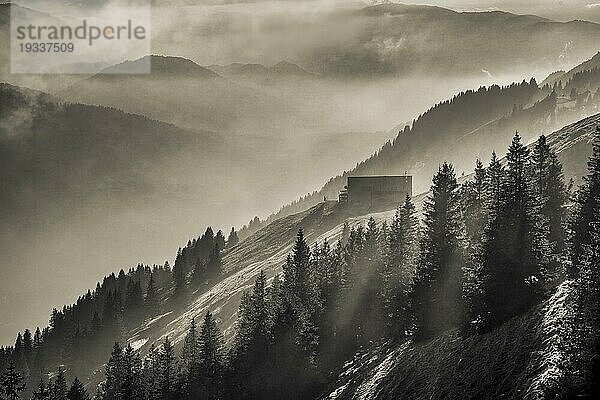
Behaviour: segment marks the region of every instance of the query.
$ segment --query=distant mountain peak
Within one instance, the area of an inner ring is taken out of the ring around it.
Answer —
[[[212,65],[208,67],[210,70],[214,71],[218,74],[228,77],[235,77],[269,79],[281,77],[309,77],[314,76],[314,74],[305,70],[300,65],[284,60],[268,67],[262,64],[254,63],[233,63],[226,65]]]
[[[452,14],[458,14],[458,12],[447,8],[433,5],[415,4],[393,3],[385,3],[365,7],[361,10],[370,14],[389,14],[393,15],[397,14],[421,12],[430,12]]]
[[[151,75],[156,76],[170,76],[174,75],[198,78],[216,78],[220,76],[212,70],[205,68],[186,58],[177,56],[153,55],[147,55],[133,61],[127,60],[123,62],[109,67],[102,70],[99,74],[135,74],[142,69],[141,66],[142,63],[150,62]]]
[[[298,75],[313,75],[298,65],[285,60],[283,60],[272,66],[269,70],[279,73]]]

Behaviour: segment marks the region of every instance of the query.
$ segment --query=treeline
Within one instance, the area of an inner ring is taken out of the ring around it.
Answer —
[[[174,294],[176,302],[180,302],[184,299],[190,285],[197,286],[206,284],[221,274],[222,264],[221,253],[228,243],[221,230],[215,235],[211,227],[208,227],[204,234],[197,239],[189,241],[185,247],[179,249],[175,261],[173,268],[173,277],[175,284]],[[229,242],[232,247],[239,242],[236,232],[232,229],[229,238]]]
[[[422,165],[426,154],[435,160],[443,155],[472,153],[468,160],[476,154],[485,154],[489,148],[505,148],[510,142],[510,135],[517,129],[529,138],[541,132],[565,126],[600,111],[600,68],[591,68],[577,73],[566,82],[558,82],[540,87],[534,79],[501,87],[496,85],[465,91],[448,100],[438,103],[401,130],[395,139],[389,141],[371,157],[357,164],[355,168],[329,180],[321,190],[306,195],[282,208],[268,219],[269,221],[305,210],[320,202],[324,197],[334,199],[345,184],[347,176],[371,174],[398,174],[407,171],[419,175],[423,169],[414,167]],[[469,140],[469,135],[477,132],[478,140]],[[456,162],[465,157],[455,157]],[[464,169],[462,164],[458,170]]]
[[[581,287],[595,300],[580,303],[600,321],[598,310],[600,287],[598,271],[599,236],[593,228],[600,223],[600,133],[590,163],[590,174],[571,202],[558,158],[542,135],[531,151],[516,134],[503,162],[494,154],[486,167],[478,160],[473,179],[459,185],[451,165],[444,163],[435,174],[421,224],[410,197],[398,209],[392,221],[379,224],[371,217],[366,227],[344,227],[341,239],[333,246],[326,241],[310,248],[301,229],[280,276],[275,276],[270,284],[263,272],[257,277],[253,289],[242,296],[235,335],[227,349],[211,312],[206,314],[199,330],[193,320],[178,358],[168,338],[142,360],[130,347],[123,349],[116,344],[107,368],[105,385],[97,396],[102,400],[149,399],[306,399],[316,397],[343,363],[357,351],[383,340],[425,340],[451,329],[456,329],[464,336],[485,333],[539,304],[566,278],[594,281]],[[577,336],[593,339],[598,346],[597,333]],[[114,371],[130,371],[115,377]],[[132,384],[136,395],[130,395]]]
[[[18,333],[14,346],[0,349],[0,367],[5,368],[9,363],[13,363],[32,389],[32,385],[49,372],[55,370],[57,365],[67,365],[75,371],[88,372],[93,367],[102,363],[115,340],[122,340],[125,332],[137,326],[144,318],[156,315],[160,312],[162,292],[172,283],[171,272],[168,263],[163,266],[139,266],[126,272],[122,269],[118,275],[111,274],[98,283],[94,291],[89,290],[85,295],[79,297],[75,304],[63,307],[62,310],[54,309],[50,317],[49,326],[42,329],[38,327],[33,334],[28,328],[22,333]]]
[[[490,122],[509,115],[516,109],[524,109],[549,95],[551,91],[541,91],[535,79],[505,86],[494,85],[461,92],[450,99],[436,104],[398,132],[396,138],[386,143],[377,152],[367,159],[357,164],[355,168],[329,180],[320,191],[308,194],[296,202],[285,206],[272,218],[274,219],[307,209],[326,198],[335,199],[345,184],[347,176],[352,175],[403,173],[422,163],[425,153],[434,154],[434,159],[447,152],[449,147],[455,146],[457,140]],[[427,180],[431,175],[427,171]],[[493,138],[498,141],[497,134]],[[438,127],[445,127],[441,131]],[[457,152],[463,149],[458,147]]]
[[[226,241],[221,230],[215,234],[209,226],[203,235],[191,241],[184,247],[179,249],[173,267],[167,262],[163,265],[140,265],[127,271],[121,270],[118,275],[110,274],[97,284],[95,289],[78,298],[75,304],[52,310],[48,327],[32,331],[28,329],[18,333],[14,346],[0,347],[0,372],[12,365],[15,371],[22,377],[27,388],[25,394],[30,394],[37,382],[56,371],[57,366],[64,365],[70,371],[75,371],[82,376],[106,361],[106,357],[115,342],[125,340],[127,332],[137,327],[145,320],[182,305],[182,301],[191,290],[206,287],[221,274],[222,264],[221,258],[223,250],[236,246],[240,241],[233,227]]]
[[[90,400],[90,397],[81,381],[77,377],[68,385],[63,368],[59,367],[58,371],[55,376],[46,383],[41,377],[38,384],[31,396],[31,400]],[[14,363],[11,362],[0,378],[0,393],[3,399],[10,400],[18,400],[25,389],[26,385],[24,377],[19,373],[15,367]]]

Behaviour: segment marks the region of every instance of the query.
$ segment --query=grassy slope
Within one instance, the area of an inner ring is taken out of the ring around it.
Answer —
[[[338,381],[330,390],[331,398],[351,398],[350,393],[355,393],[365,399],[376,398],[378,393],[385,398],[393,398],[407,387],[414,387],[415,398],[460,394],[466,397],[485,391],[511,397],[520,397],[521,392],[533,384],[533,380],[544,372],[543,368],[552,369],[552,365],[543,366],[539,358],[534,358],[531,354],[551,347],[544,329],[552,331],[552,324],[545,328],[542,323],[544,316],[542,308],[509,322],[497,331],[483,336],[461,339],[456,332],[449,333],[431,342],[417,345],[405,344],[399,347],[389,344],[369,353],[358,355],[354,361],[347,364]],[[350,226],[365,225],[371,215],[379,222],[393,218],[394,210],[352,217],[339,211],[335,202],[324,202],[306,211],[276,220],[224,254],[224,277],[207,291],[201,290],[191,293],[189,304],[182,309],[169,312],[144,324],[129,334],[129,343],[138,343],[142,352],[168,335],[177,345],[181,343],[191,319],[211,310],[216,316],[220,326],[228,339],[233,334],[240,298],[243,291],[250,289],[256,276],[263,270],[269,278],[280,272],[286,256],[291,251],[297,230],[302,226],[310,244],[326,240],[333,244],[341,237],[343,221],[347,220]],[[549,142],[560,152],[567,178],[572,173],[582,174],[589,151],[592,132],[600,121],[600,114],[566,127],[549,136]],[[419,210],[426,194],[414,197]],[[101,370],[89,383],[103,379]],[[485,369],[472,360],[484,360]],[[507,377],[498,383],[498,375]],[[490,376],[495,376],[495,383],[491,381]]]
[[[567,338],[568,317],[572,314],[572,283],[566,280],[555,291],[549,300],[524,315],[516,317],[494,331],[484,335],[461,337],[458,331],[452,331],[424,343],[403,342],[382,344],[374,350],[357,354],[354,359],[346,363],[335,382],[324,395],[324,399],[452,399],[513,398],[540,399],[550,397],[564,388],[563,381],[569,361],[564,351],[569,345]],[[600,113],[567,126],[548,136],[549,143],[559,154],[567,178],[584,175],[594,130],[600,125]]]
[[[563,367],[569,361],[564,358],[563,332],[556,329],[569,314],[571,287],[570,282],[566,282],[558,287],[554,295],[546,302],[524,315],[515,318],[490,333],[462,338],[457,331],[451,331],[430,341],[422,343],[407,342],[382,344],[373,351],[360,353],[345,365],[334,385],[329,388],[323,399],[390,399],[394,398],[411,399],[482,399],[519,398],[537,399],[546,398],[560,387],[560,380],[564,375]]]
[[[340,212],[335,202],[325,202],[317,205],[306,211],[276,220],[224,254],[223,258],[225,277],[206,293],[196,293],[189,307],[180,313],[167,317],[159,324],[161,333],[158,337],[169,333],[176,342],[182,338],[190,318],[203,312],[208,309],[215,310],[220,320],[222,328],[227,331],[231,328],[239,302],[239,296],[243,290],[250,288],[256,275],[263,269],[270,277],[279,272],[281,266],[292,247],[298,228],[303,227],[309,243],[320,242],[326,239],[333,244],[340,238],[343,222],[346,218],[351,227],[360,224],[364,224],[372,215],[377,221],[390,220],[395,210],[386,211],[354,217]],[[600,121],[600,114],[568,126],[549,136],[549,143],[559,151],[559,156],[565,164],[565,174],[568,179],[573,173],[582,174],[585,168],[585,160],[589,153],[592,132]],[[415,197],[415,203],[419,209],[425,195],[421,194]],[[145,334],[143,330],[132,336],[131,340],[138,339]]]

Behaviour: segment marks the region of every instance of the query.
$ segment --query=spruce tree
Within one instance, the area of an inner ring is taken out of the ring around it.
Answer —
[[[562,167],[555,153],[550,147],[547,142],[546,138],[543,134],[537,141],[532,155],[534,195],[541,219],[540,223],[547,229],[546,238],[552,246],[552,253],[558,258],[565,248],[565,235],[563,226],[565,218],[565,204],[567,199]]]
[[[198,353],[199,341],[195,318],[192,318],[188,331],[184,340],[181,356],[183,365],[188,371],[192,369],[192,365],[198,360]]]
[[[0,394],[2,394],[2,399],[7,400],[20,400],[20,394],[24,391],[26,386],[24,380],[22,376],[16,369],[14,362],[11,361],[8,366],[6,370],[0,377]]]
[[[127,284],[127,287],[125,299],[125,322],[128,327],[135,327],[143,320],[144,312],[144,296],[139,281],[135,281],[130,278]]]
[[[122,400],[142,400],[144,391],[142,385],[142,363],[139,355],[135,352],[130,344],[122,352],[120,371],[121,369],[121,383],[119,392]]]
[[[232,227],[227,240],[227,245],[226,243],[227,248],[231,248],[236,246],[240,241],[237,232],[234,230],[236,229]]]
[[[592,154],[588,161],[588,173],[584,180],[584,184],[580,189],[576,197],[576,208],[573,219],[570,224],[570,247],[571,261],[568,275],[572,278],[577,277],[586,248],[592,241],[591,233],[589,228],[590,224],[593,221],[595,210],[600,209],[600,127],[596,128]]]
[[[270,391],[270,398],[280,398],[293,393],[293,398],[301,398],[303,392],[309,384],[311,374],[314,368],[311,357],[314,353],[317,343],[309,341],[314,327],[311,320],[310,303],[312,292],[310,282],[310,251],[306,243],[302,229],[298,233],[292,254],[288,256],[283,267],[283,280],[279,289],[273,292],[273,326],[272,330],[273,344],[273,375],[267,380],[274,383]]]
[[[407,195],[404,204],[398,208],[390,227],[385,246],[385,255],[383,263],[382,276],[383,283],[382,304],[384,311],[386,328],[391,337],[403,337],[408,329],[407,303],[410,286],[417,264],[419,253],[418,223],[415,207],[410,196]]]
[[[577,307],[577,335],[572,339],[576,344],[571,355],[576,362],[573,373],[581,377],[586,384],[580,389],[586,394],[596,398],[600,391],[600,361],[597,356],[600,352],[600,314],[599,310],[600,304],[600,210],[596,210],[589,228],[590,244],[585,246],[578,272],[578,277],[576,281]]]
[[[91,400],[88,394],[80,380],[76,376],[67,394],[67,400]]]
[[[40,381],[38,385],[37,390],[32,393],[32,399],[37,400],[50,400],[51,396],[51,386],[50,384],[46,385],[44,382],[43,378],[40,378]]]
[[[506,156],[508,166],[504,173],[505,177],[502,181],[499,203],[492,202],[489,225],[485,229],[480,272],[482,297],[474,316],[479,329],[487,330],[526,310],[541,299],[543,281],[542,272],[545,262],[543,240],[539,225],[539,219],[536,215],[536,206],[531,188],[529,149],[522,144],[520,136],[516,133]]]
[[[213,279],[219,276],[222,272],[222,266],[221,249],[219,243],[215,243],[213,248],[210,254],[206,267],[206,271],[209,279]]]
[[[461,301],[461,288],[462,260],[458,237],[459,236],[460,220],[458,196],[458,186],[453,167],[445,162],[434,177],[430,195],[424,206],[425,213],[423,237],[421,241],[421,256],[411,288],[410,302],[412,323],[414,324],[414,333],[417,338],[427,338],[456,326],[460,319],[462,306]]]
[[[312,269],[315,275],[316,295],[318,302],[317,326],[319,335],[319,345],[318,350],[322,367],[327,370],[330,366],[334,365],[336,356],[335,352],[336,348],[337,316],[341,294],[342,285],[341,256],[335,249],[332,250],[327,240],[325,240],[320,247],[316,245],[313,252]]]
[[[368,221],[364,237],[364,244],[362,250],[357,255],[359,268],[354,277],[355,281],[354,283],[353,296],[355,299],[355,311],[353,317],[353,325],[356,330],[356,346],[365,346],[370,342],[379,339],[382,333],[380,326],[382,322],[382,313],[381,294],[383,291],[383,281],[381,272],[382,260],[382,243],[381,232],[372,216]]]
[[[158,359],[159,361],[159,368],[160,372],[158,385],[159,387],[159,398],[163,400],[172,400],[174,397],[175,390],[176,367],[176,363],[173,345],[172,344],[168,337],[166,337],[161,346]]]
[[[306,311],[309,307],[312,294],[310,264],[310,250],[306,242],[303,230],[299,229],[291,257],[288,257],[283,269],[284,277],[284,291],[286,295],[290,299],[290,303],[295,307],[296,311],[300,313]]]
[[[219,230],[216,235],[215,238],[215,244],[219,246],[219,249],[224,249],[226,246],[226,240],[222,231],[220,230]]]
[[[67,400],[67,395],[68,391],[67,384],[63,368],[59,367],[57,375],[52,385],[52,400]]]
[[[578,248],[571,243],[572,248],[583,251],[578,256],[578,265],[575,266],[577,274],[576,282],[576,302],[575,307],[576,315],[574,321],[570,321],[575,327],[575,331],[571,340],[572,344],[570,355],[572,362],[571,372],[576,378],[572,397],[587,397],[596,398],[600,393],[600,361],[597,356],[600,352],[600,311],[600,208],[596,207],[591,210],[584,208],[585,203],[582,194],[590,193],[593,187],[600,187],[600,174],[594,172],[594,168],[598,167],[597,161],[600,156],[600,147],[596,141],[589,165],[589,173],[580,191],[579,204],[572,223],[585,220],[588,222],[586,227],[574,225],[579,229],[577,238],[588,238],[589,242]]]
[[[483,229],[486,221],[484,209],[485,205],[486,189],[486,172],[481,161],[477,159],[473,181],[469,181],[462,185],[460,194],[461,200],[461,208],[467,243],[471,251],[479,245]]]
[[[152,317],[160,313],[160,299],[158,295],[156,285],[154,279],[154,273],[151,273],[146,292],[146,295],[144,301],[145,313],[147,317]]]
[[[161,373],[159,353],[153,343],[144,360],[143,367],[143,381],[145,384],[145,394],[148,400],[156,400],[160,399],[160,385]]]
[[[122,348],[118,342],[116,342],[113,347],[110,358],[105,368],[105,380],[103,390],[103,400],[120,400],[121,398],[120,392],[123,380],[122,362],[123,352]]]
[[[201,399],[212,400],[221,398],[223,389],[224,357],[224,347],[222,335],[218,328],[215,320],[210,312],[207,312],[202,324],[199,341],[199,365],[200,372],[199,382],[200,390],[197,398]]]
[[[182,250],[183,249],[179,249],[177,255],[175,263],[173,269],[173,278],[175,286],[174,292],[175,302],[182,302],[185,297],[187,289],[187,270],[184,264],[185,264],[184,256]]]
[[[32,335],[29,329],[25,329],[23,336],[23,352],[28,365],[32,363],[33,355],[33,340]]]
[[[486,171],[485,188],[485,206],[487,213],[491,216],[496,216],[500,211],[502,191],[505,175],[505,169],[494,151],[492,155],[490,163]]]

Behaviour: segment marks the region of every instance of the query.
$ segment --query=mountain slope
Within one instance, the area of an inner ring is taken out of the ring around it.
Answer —
[[[588,60],[576,66],[568,71],[558,71],[553,73],[549,76],[540,84],[541,86],[546,85],[552,86],[560,81],[564,85],[572,79],[577,73],[581,73],[586,71],[590,71],[596,69],[600,67],[600,51],[595,56]]]
[[[106,68],[103,72],[78,83],[60,94],[68,100],[83,103],[116,107],[125,111],[144,115],[193,129],[200,128],[222,131],[240,131],[257,130],[263,126],[261,120],[252,116],[264,114],[267,109],[281,111],[274,100],[263,93],[245,88],[220,76],[212,71],[181,57],[170,57],[153,55]],[[140,70],[140,65],[150,62],[151,74],[118,74],[124,72]]]
[[[145,345],[150,346],[152,337],[161,338],[168,334],[177,342],[182,339],[190,319],[208,310],[213,310],[218,317],[222,328],[230,338],[241,291],[250,288],[256,275],[263,269],[270,278],[281,271],[281,267],[295,240],[295,233],[300,226],[304,229],[309,243],[321,242],[326,239],[332,244],[341,238],[343,221],[348,222],[350,228],[365,224],[371,216],[379,222],[393,218],[395,210],[386,211],[358,216],[350,216],[336,206],[336,202],[324,202],[304,212],[286,217],[276,221],[263,228],[226,254],[223,259],[227,276],[208,291],[200,295],[182,312],[166,316],[158,328],[159,333],[146,331],[135,332],[130,341],[150,338]],[[566,127],[548,136],[548,142],[558,153],[565,166],[566,175],[583,172],[586,167],[585,161],[591,149],[591,143],[596,126],[600,125],[600,114],[593,116]],[[539,322],[534,311],[534,318],[525,317],[524,324],[530,328]],[[419,210],[425,195],[421,194],[415,197],[415,204]],[[511,330],[509,325],[504,331],[509,335]],[[530,333],[535,336],[535,332]]]
[[[329,180],[321,189],[288,205],[269,217],[268,221],[305,209],[313,205],[323,197],[334,198],[343,187],[348,175],[383,174],[401,174],[407,172],[415,176],[415,186],[418,191],[426,190],[429,177],[433,174],[440,162],[447,161],[454,165],[457,173],[468,173],[474,168],[472,160],[479,158],[485,162],[492,151],[506,148],[515,132],[519,132],[527,143],[541,134],[548,134],[561,127],[597,113],[600,109],[600,68],[573,73],[573,78],[554,89],[549,85],[538,86],[534,80],[504,87],[492,86],[464,92],[434,106],[400,131],[395,139],[387,143],[369,158],[357,164],[355,168]],[[599,59],[596,55],[587,65],[591,66]],[[582,175],[573,174],[576,180]]]
[[[263,85],[286,85],[306,83],[308,81],[318,80],[319,76],[311,73],[305,70],[296,64],[285,61],[282,61],[274,65],[268,67],[260,64],[250,64],[234,63],[227,65],[212,65],[207,68],[227,78],[249,85],[259,87]]]
[[[218,184],[215,175],[199,174],[192,177],[185,171],[221,169],[223,143],[210,132],[184,130],[168,124],[106,108],[64,103],[49,95],[0,83],[0,182],[3,188],[0,194],[0,252],[3,256],[0,271],[2,301],[8,306],[3,309],[3,336],[10,327],[18,329],[28,320],[47,321],[48,303],[62,303],[93,283],[106,269],[107,264],[117,265],[148,257],[161,260],[177,241],[173,236],[173,224],[186,234],[199,220],[191,221],[189,215],[198,215],[198,209],[209,205],[208,189]],[[41,267],[53,272],[43,278],[39,277]],[[87,255],[72,250],[78,247],[86,247]],[[156,242],[148,243],[147,236],[157,238]],[[148,219],[151,214],[154,222],[150,224]]]
[[[568,318],[573,300],[571,282],[567,281],[561,285],[547,302],[523,315],[514,318],[490,333],[462,338],[458,331],[451,331],[424,343],[384,343],[374,350],[359,354],[345,365],[338,378],[322,398],[342,400],[347,399],[362,400],[399,398],[416,400],[420,399],[545,398],[560,393],[560,383],[567,364],[560,349],[562,337],[557,328]]]
[[[484,381],[483,387],[490,393],[507,396],[525,388],[543,389],[545,370],[553,367],[551,357],[530,357],[531,352],[545,352],[555,344],[551,326],[545,326],[548,315],[559,316],[556,302],[562,301],[564,293],[560,290],[548,306],[552,311],[535,310],[512,321],[488,335],[463,339],[451,333],[424,344],[387,344],[345,366],[346,372],[341,373],[338,384],[332,386],[330,398],[349,398],[356,392],[360,398],[393,398],[404,392],[406,385],[423,388],[413,392],[417,396],[441,397],[447,395],[477,398],[477,393],[471,392],[468,386],[473,379],[484,380],[485,373],[501,369],[516,380],[516,385],[508,385],[509,380],[502,381],[497,385]],[[188,303],[168,310],[157,317],[146,321],[126,334],[126,340],[144,353],[167,336],[180,346],[190,320],[209,310],[214,313],[227,339],[232,337],[241,293],[249,288],[257,274],[262,270],[270,277],[280,272],[282,264],[293,245],[297,229],[303,228],[309,243],[321,242],[326,239],[333,244],[342,236],[344,220],[352,227],[365,224],[371,216],[378,222],[391,219],[395,210],[357,216],[349,215],[338,207],[336,202],[323,202],[307,211],[280,219],[263,228],[236,246],[226,251],[223,256],[224,276],[206,288],[198,289],[192,293]],[[593,131],[600,123],[600,113],[549,135],[548,139],[563,160],[584,169],[585,161],[583,154],[589,151]],[[470,358],[496,360],[477,370]],[[103,376],[100,370],[85,381],[94,386]],[[455,373],[465,385],[444,385]],[[424,379],[423,368],[438,376],[438,380]],[[423,198],[421,194],[414,201],[419,209]],[[511,360],[510,365],[504,362],[505,358]]]
[[[344,75],[431,73],[438,75],[448,74],[479,73],[485,70],[495,75],[507,72],[512,68],[525,66],[531,71],[551,67],[562,61],[588,59],[600,34],[600,25],[581,21],[563,23],[529,15],[518,15],[500,11],[486,12],[457,12],[439,7],[397,4],[382,4],[365,8],[349,14],[348,19],[359,26],[358,34],[353,39],[361,46],[343,44],[314,54],[310,68],[327,74]]]

